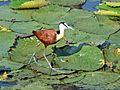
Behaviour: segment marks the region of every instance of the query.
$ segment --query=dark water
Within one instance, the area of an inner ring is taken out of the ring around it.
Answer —
[[[9,4],[10,0],[6,0],[8,1],[0,1],[0,6],[7,5]]]
[[[83,10],[87,10],[92,12],[93,11],[97,11],[99,9],[95,8],[95,7],[100,4],[100,0],[86,0],[86,3],[82,6]]]

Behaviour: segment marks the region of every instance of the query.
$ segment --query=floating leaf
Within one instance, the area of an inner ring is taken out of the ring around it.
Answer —
[[[66,14],[66,13],[69,9],[70,8],[61,7],[57,5],[48,5],[50,6],[43,7],[39,9],[39,10],[34,13],[33,14],[33,19],[42,23],[49,24],[58,24],[60,21],[60,17],[61,17]]]
[[[106,59],[110,62],[112,63],[112,69],[116,72],[120,72],[120,53],[119,48],[114,48],[114,46],[112,45],[109,50],[106,51]],[[113,46],[113,47],[112,48],[112,46]]]
[[[21,4],[19,8],[23,9],[26,8],[39,8],[48,4],[48,1],[44,0],[32,0],[34,1],[29,1],[22,4]]]
[[[12,8],[17,8],[22,4],[28,1],[31,1],[29,0],[11,0],[10,5],[8,5]]]
[[[33,30],[36,30],[41,28],[37,22],[33,21],[29,22],[17,22],[12,25],[11,28],[13,31],[21,33],[32,33]]]
[[[0,58],[5,57],[8,55],[7,52],[8,51],[10,46],[12,45],[15,34],[16,33],[10,32],[0,32],[0,43],[1,41],[0,46]]]
[[[8,78],[7,75],[8,75],[7,72],[5,72],[1,75],[0,76],[0,81],[4,80]]]
[[[106,84],[108,87],[111,83],[112,85],[114,81],[115,83],[118,79],[119,81],[119,74],[115,73],[105,72],[90,72],[85,74],[87,75],[83,78],[85,79],[83,79],[79,82],[77,82],[77,85],[81,85],[82,83],[83,89],[85,85],[86,85],[85,89],[89,89],[91,86],[91,89],[93,85],[94,89],[102,88],[106,88]]]
[[[11,58],[11,60],[17,62],[26,64],[25,63],[27,64],[29,61],[31,57],[34,52],[37,52],[42,49],[43,51],[43,47],[41,43],[41,47],[37,47],[36,45],[40,42],[36,42],[38,41],[34,38],[32,39],[28,38],[26,39],[18,39],[16,42],[19,44],[15,47],[17,48],[10,48],[12,49],[9,53],[11,54],[9,54]]]
[[[101,15],[114,16],[120,16],[120,13],[113,11],[107,11],[103,10],[99,10],[93,13],[100,15]]]
[[[24,67],[24,64],[13,62],[8,59],[5,59],[5,58],[0,61],[0,66],[3,67],[8,68],[13,71],[14,70],[16,70],[22,67],[23,65]]]
[[[120,16],[119,13],[120,15],[120,7],[111,7],[103,2],[104,3],[102,3],[98,6],[96,7],[99,9],[101,10],[95,13],[101,14],[115,16]],[[116,2],[112,2],[110,3],[114,3]],[[102,10],[106,10],[104,11],[100,11]],[[117,5],[117,4],[116,3],[116,5]]]
[[[120,6],[120,2],[105,2],[106,5],[113,7],[119,7]]]
[[[6,28],[7,27],[0,26],[0,32],[10,32],[12,31]]]
[[[56,58],[56,62],[59,66],[61,68],[66,69],[70,70],[68,69],[75,70],[82,70],[89,71],[96,70],[102,67],[103,65],[102,63],[101,65],[101,60],[104,60],[102,53],[98,48],[89,46],[83,46],[81,50],[77,53],[69,56],[64,56],[58,57]]]
[[[36,81],[38,82],[31,83],[31,84],[26,86],[23,88],[21,89],[24,90],[32,90],[30,89],[35,90],[33,89],[38,90],[53,90],[52,87],[53,86],[50,86],[40,81]]]
[[[19,11],[15,10],[11,10],[8,6],[1,6],[0,9],[1,13],[0,16],[0,20],[8,22],[9,22],[13,21],[11,20],[14,19],[14,21],[30,21],[31,19],[32,13],[36,10],[17,10]],[[6,13],[7,11],[7,15]]]
[[[110,35],[109,41],[112,45],[113,43],[113,47],[120,47],[120,41],[119,40],[120,36],[120,32],[116,32],[116,33]],[[119,31],[118,29],[117,31]]]

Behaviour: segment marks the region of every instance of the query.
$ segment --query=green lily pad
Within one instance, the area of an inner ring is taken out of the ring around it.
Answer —
[[[24,90],[35,90],[33,89],[38,90],[53,90],[52,86],[48,86],[48,85],[40,81],[36,81],[38,82],[31,83],[31,84],[26,86],[23,88],[21,89]]]
[[[18,10],[13,10],[11,9],[7,6],[1,6],[0,8],[1,14],[0,15],[0,19],[8,21],[9,20],[10,22],[11,19],[15,19],[15,21],[30,21],[31,19],[32,13],[36,10],[20,10],[16,11]],[[6,14],[6,12],[7,12],[7,13]]]
[[[83,78],[85,79],[83,79],[79,82],[76,83],[77,86],[80,86],[84,88],[85,89],[93,89],[97,90],[102,89],[106,90],[107,89],[111,89],[114,87],[109,86],[112,84],[113,86],[115,82],[118,81],[119,81],[119,74],[110,72],[89,72],[85,74],[87,75]],[[115,87],[113,88],[115,89]],[[119,85],[118,86],[119,88]]]
[[[1,40],[0,47],[0,58],[5,57],[9,56],[8,55],[7,50],[8,52],[9,48],[12,44],[14,39],[15,33],[11,32],[0,32],[0,42]]]
[[[10,56],[12,61],[13,61],[26,64],[28,63],[33,53],[35,52],[39,52],[41,53],[38,54],[42,53],[42,52],[39,51],[43,50],[43,46],[41,43],[39,47],[35,46],[39,43],[36,38],[31,39],[29,38],[26,39],[18,39],[17,41],[18,45],[17,43],[16,48],[10,48],[12,49],[9,53]]]
[[[114,47],[119,47],[120,45],[120,39],[119,41],[120,36],[120,32],[118,32],[110,36],[109,41],[112,45],[113,44]]]
[[[13,23],[11,22],[4,21],[0,21],[0,26],[6,27],[7,29],[11,29],[10,28]]]
[[[10,5],[8,5],[12,8],[17,8],[22,4],[25,2],[29,1],[31,0],[11,0]]]
[[[13,62],[6,58],[4,58],[0,61],[0,65],[1,67],[10,68],[10,70],[13,70],[11,71],[16,70],[22,67],[24,64]]]
[[[105,72],[90,72],[85,74],[87,75],[84,77],[85,78],[80,81],[80,82],[84,84],[91,85],[108,85],[106,84],[111,83],[119,79],[119,74],[115,73]]]
[[[11,27],[12,30],[19,33],[32,33],[33,30],[36,30],[41,28],[37,22],[33,21],[29,22],[18,22],[14,23]]]
[[[115,68],[113,69],[118,69],[119,70],[120,68],[120,48],[118,47],[119,48],[115,48],[112,44],[110,48],[110,50],[109,48],[106,52],[106,59],[110,62],[111,62],[113,67]],[[113,47],[112,48],[112,46],[113,46]],[[119,71],[118,71],[118,72],[119,72]]]
[[[107,3],[106,5],[104,1],[103,3],[102,3],[98,6],[97,7],[97,8],[110,11],[114,11],[118,13],[120,13],[119,9],[120,11],[120,8],[118,7],[114,7],[108,6]]]
[[[83,46],[81,50],[79,52],[69,56],[64,56],[56,57],[56,60],[55,60],[57,64],[58,64],[60,68],[66,69],[70,70],[68,69],[75,70],[80,70],[89,71],[96,70],[100,68],[105,64],[101,62],[105,61],[104,60],[104,58],[101,51],[97,47],[91,46]]]
[[[38,21],[42,23],[53,24],[57,24],[60,22],[60,18],[64,15],[66,14],[66,13],[69,9],[70,8],[61,7],[57,5],[48,5],[50,6],[43,7],[38,10],[39,11],[34,12],[32,16],[35,21]]]

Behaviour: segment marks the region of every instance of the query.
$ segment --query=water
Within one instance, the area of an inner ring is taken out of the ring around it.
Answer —
[[[86,3],[82,6],[83,10],[87,10],[93,12],[94,11],[98,11],[98,9],[96,8],[94,8],[100,4],[100,0],[86,0]]]
[[[3,0],[5,1],[0,1],[0,6],[7,5],[9,4],[10,0]]]

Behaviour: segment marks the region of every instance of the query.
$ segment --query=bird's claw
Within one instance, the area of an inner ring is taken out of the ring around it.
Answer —
[[[65,70],[64,72],[62,68],[51,68],[52,71],[60,72],[61,73],[65,73]]]

